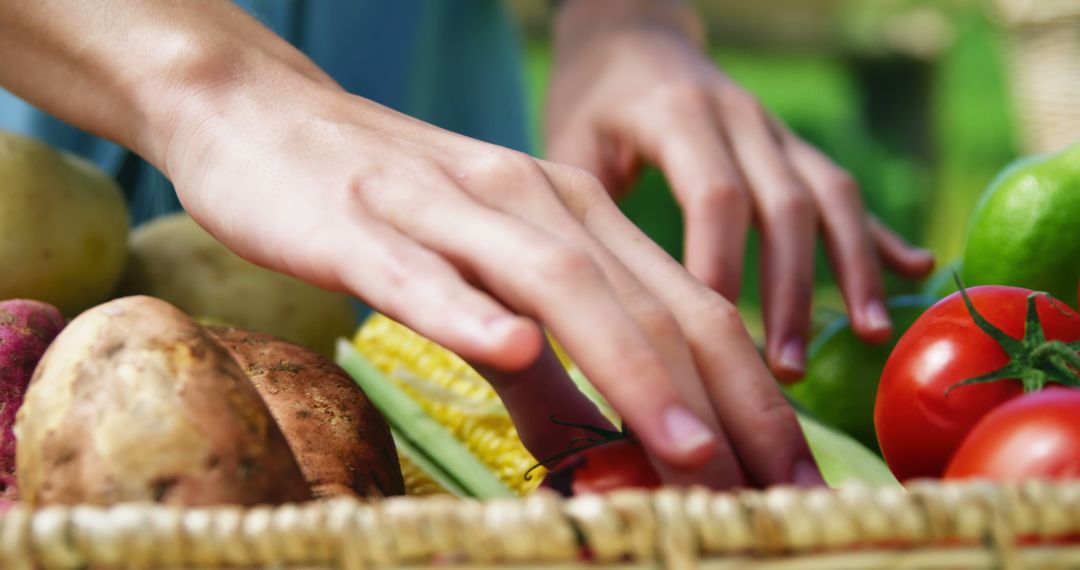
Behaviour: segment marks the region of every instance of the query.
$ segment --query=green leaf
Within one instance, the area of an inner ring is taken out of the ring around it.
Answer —
[[[879,487],[900,485],[882,459],[851,437],[830,428],[800,413],[798,419],[816,462],[827,484],[834,488],[853,483]]]
[[[424,411],[422,407],[364,357],[346,340],[338,339],[336,361],[361,387],[371,401],[386,418],[390,425],[397,433],[418,455],[422,455],[455,482],[460,489],[472,497],[481,498],[512,497],[516,495],[508,488],[448,430]]]

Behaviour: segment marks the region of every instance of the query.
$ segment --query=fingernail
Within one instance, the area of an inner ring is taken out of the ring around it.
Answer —
[[[511,333],[518,325],[517,318],[510,316],[501,315],[489,318],[484,322],[485,328],[488,334],[495,339],[501,339]]]
[[[689,410],[681,406],[676,405],[669,408],[666,412],[664,418],[665,428],[672,443],[681,453],[690,453],[715,445],[716,439],[711,429]]]
[[[786,370],[800,373],[804,371],[805,363],[805,345],[801,339],[791,339],[782,348],[779,360],[780,366]]]
[[[892,324],[885,307],[880,301],[875,300],[868,303],[865,309],[865,314],[869,328],[876,331],[888,330],[892,328]]]
[[[806,459],[797,460],[794,466],[793,480],[796,485],[802,487],[819,487],[825,484],[818,467],[813,461]]]

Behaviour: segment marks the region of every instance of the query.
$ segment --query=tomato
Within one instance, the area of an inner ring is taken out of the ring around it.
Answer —
[[[551,468],[541,486],[555,490],[566,496],[588,493],[604,493],[623,488],[655,488],[661,485],[660,477],[653,467],[639,442],[633,439],[619,439],[578,451]]]
[[[1065,388],[1053,388],[1026,395],[1002,405],[989,413],[977,423],[957,450],[945,474],[945,479],[982,478],[1003,481],[1018,481],[1031,478],[1054,479],[1072,479],[1080,477],[1080,408],[1080,390]]]
[[[884,459],[900,481],[918,477],[940,477],[953,453],[973,426],[990,410],[1023,393],[1021,382],[1014,380],[959,386],[948,392],[949,388],[962,381],[995,371],[1011,361],[999,342],[980,329],[969,313],[961,295],[957,292],[941,300],[925,312],[900,339],[885,366],[875,402],[875,428]],[[1028,296],[1033,292],[1022,288],[999,286],[981,286],[966,290],[978,312],[988,321],[1016,340],[1023,337]],[[1062,303],[1044,295],[1036,299],[1037,312],[1047,340],[1080,341],[1080,316]]]

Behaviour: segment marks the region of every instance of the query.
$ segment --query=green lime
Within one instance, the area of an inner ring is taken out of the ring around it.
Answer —
[[[1077,283],[1080,278],[1080,143],[1060,153],[1025,158],[1007,167],[990,185],[981,197],[969,223],[963,255],[962,276],[968,286],[987,284],[1012,285],[1047,292],[1075,307],[1077,300]]]
[[[847,317],[841,317],[827,327],[814,339],[809,348],[809,359],[806,377],[798,383],[788,388],[791,395],[808,413],[821,422],[847,434],[873,450],[879,450],[874,429],[873,414],[877,387],[883,368],[896,342],[905,330],[935,301],[919,294],[892,298],[887,304],[894,326],[894,337],[882,345],[870,345],[861,341],[854,335]]]

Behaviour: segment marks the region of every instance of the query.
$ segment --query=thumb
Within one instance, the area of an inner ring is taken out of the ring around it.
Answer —
[[[527,368],[511,372],[503,372],[480,367],[476,368],[491,384],[506,407],[525,447],[540,461],[567,451],[573,440],[589,435],[585,430],[573,425],[584,425],[614,430],[611,424],[593,403],[578,389],[549,344],[545,345],[540,357]]]

